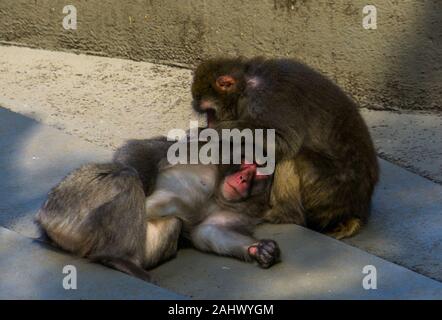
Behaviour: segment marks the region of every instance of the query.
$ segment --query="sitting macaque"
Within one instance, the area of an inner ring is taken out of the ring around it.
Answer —
[[[329,79],[306,65],[291,59],[270,59],[258,57],[253,59],[235,58],[210,59],[201,63],[195,70],[192,86],[193,106],[196,111],[207,115],[208,126],[217,130],[230,129],[275,129],[275,145],[276,163],[270,199],[270,210],[263,215],[265,221],[273,223],[296,223],[330,235],[338,239],[352,236],[358,232],[369,216],[372,195],[379,176],[379,170],[375,150],[367,126],[359,113],[357,103]]]
[[[277,243],[271,240],[257,240],[252,235],[255,226],[261,221],[258,217],[267,206],[272,177],[258,175],[256,164],[244,164],[236,166],[199,165],[164,165],[165,152],[170,143],[161,138],[147,140],[132,140],[116,152],[113,163],[84,165],[67,176],[49,193],[47,200],[37,214],[37,222],[55,244],[65,250],[101,263],[145,280],[150,280],[147,270],[176,255],[180,235],[188,240],[199,250],[235,257],[247,261],[257,261],[261,267],[268,268],[279,260],[280,253]],[[148,173],[156,176],[147,177]]]

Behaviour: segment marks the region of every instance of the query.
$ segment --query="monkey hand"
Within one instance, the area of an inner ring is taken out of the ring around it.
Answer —
[[[280,250],[278,245],[275,241],[271,240],[264,239],[257,242],[257,243],[252,245],[248,248],[248,252],[251,258],[257,261],[262,268],[268,268],[280,260]]]

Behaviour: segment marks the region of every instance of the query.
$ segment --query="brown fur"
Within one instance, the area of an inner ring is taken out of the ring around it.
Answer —
[[[366,222],[369,215],[371,197],[378,178],[378,166],[375,151],[367,127],[359,113],[356,103],[331,81],[308,66],[291,59],[274,59],[256,58],[250,59],[228,58],[204,61],[196,69],[192,86],[193,104],[196,111],[210,113],[211,125],[217,129],[246,128],[254,129],[259,128],[276,129],[276,169],[272,192],[271,202],[272,210],[265,215],[267,221],[275,223],[290,222],[300,224],[322,232],[328,232],[340,226],[341,230],[337,236],[351,236],[360,229],[345,221],[358,221],[359,226]],[[217,79],[221,77],[229,80],[229,90],[217,90]]]

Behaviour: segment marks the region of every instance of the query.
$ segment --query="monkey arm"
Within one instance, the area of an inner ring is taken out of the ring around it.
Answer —
[[[241,216],[237,214],[233,217],[228,215],[233,213],[221,212],[209,217],[208,219],[193,229],[190,235],[191,241],[196,248],[202,251],[215,253],[221,255],[234,257],[244,261],[257,261],[260,267],[264,268],[268,268],[280,260],[280,250],[278,245],[275,241],[266,239],[258,240],[251,236],[246,224],[241,225]]]
[[[190,232],[190,239],[196,248],[203,251],[215,253],[221,255],[230,256],[247,261],[251,261],[251,257],[248,253],[248,248],[258,241],[251,236],[253,228],[256,223],[252,218],[233,212],[220,209],[218,206],[213,206],[208,216]]]
[[[193,244],[196,248],[202,251],[215,253],[220,255],[231,256],[246,261],[252,261],[252,257],[248,254],[248,248],[258,241],[252,237],[233,230],[228,227],[214,224],[204,223],[199,225],[194,229],[192,231],[190,236]]]
[[[257,129],[263,129],[264,131],[262,146],[258,146],[267,152],[267,147],[273,145],[275,151],[276,159],[281,160],[294,158],[300,150],[304,140],[304,135],[299,132],[292,132],[290,135],[280,129],[260,126],[251,120],[238,120],[219,121],[214,129],[218,131],[221,138],[222,136],[222,129],[237,129],[241,130],[248,129],[252,130],[253,132]],[[267,141],[268,137],[264,130],[273,129],[275,130],[275,141]],[[290,137],[289,141],[284,137]],[[254,142],[256,146],[256,141],[254,141]]]

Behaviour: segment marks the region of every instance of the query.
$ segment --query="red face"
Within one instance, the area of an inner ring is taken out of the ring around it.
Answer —
[[[267,175],[262,175],[257,172],[257,168],[256,164],[242,164],[239,171],[227,176],[224,180],[221,189],[223,197],[227,200],[232,201],[241,200],[248,197],[255,186],[261,186],[271,176]]]

